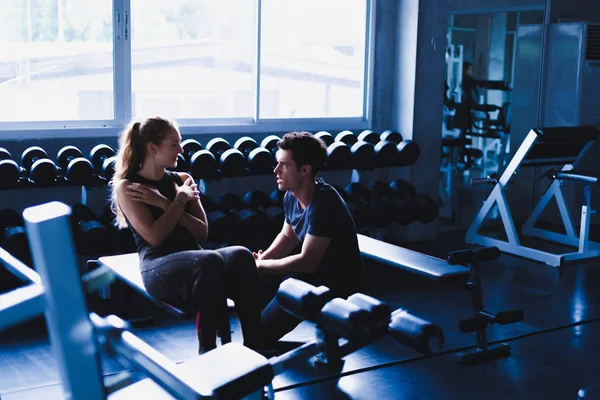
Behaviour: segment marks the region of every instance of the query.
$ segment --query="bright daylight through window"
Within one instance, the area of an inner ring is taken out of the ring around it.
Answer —
[[[368,17],[367,0],[262,0],[260,4],[261,16],[257,15],[259,0],[3,0],[0,29],[0,124],[42,121],[80,121],[82,126],[100,126],[107,123],[122,124],[129,118],[160,114],[179,119],[195,120],[200,125],[203,119],[235,119],[252,123],[254,119],[330,118],[364,118]]]

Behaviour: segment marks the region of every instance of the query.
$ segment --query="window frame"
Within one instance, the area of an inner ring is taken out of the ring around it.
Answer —
[[[365,47],[363,87],[363,117],[271,118],[260,118],[260,111],[261,14],[262,0],[256,0],[255,27],[255,50],[254,65],[252,70],[254,95],[253,114],[252,118],[196,118],[176,119],[183,134],[226,134],[283,132],[297,129],[301,125],[303,130],[313,131],[322,130],[367,129],[372,126],[373,104],[375,29],[375,20],[376,0],[366,0],[366,14]],[[132,118],[133,111],[132,96],[132,82],[130,29],[131,5],[130,0],[112,0],[113,28],[113,92],[114,120],[25,121],[0,122],[0,137],[4,140],[23,139],[105,137],[117,136]]]

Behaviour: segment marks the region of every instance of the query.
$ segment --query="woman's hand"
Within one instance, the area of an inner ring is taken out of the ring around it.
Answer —
[[[132,183],[127,186],[127,195],[134,201],[141,202],[153,206],[157,207],[164,210],[169,206],[170,202],[167,198],[162,195],[155,187],[149,185],[138,183]]]
[[[200,200],[200,194],[197,185],[192,178],[188,178],[183,185],[177,187],[176,199],[185,203],[194,200]]]

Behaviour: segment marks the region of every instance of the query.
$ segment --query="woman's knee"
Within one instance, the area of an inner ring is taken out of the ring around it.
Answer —
[[[224,255],[225,265],[226,270],[234,272],[240,272],[245,271],[256,272],[256,264],[253,256],[251,251],[245,247],[241,246],[233,246],[226,249],[221,249],[226,251],[226,255]]]
[[[206,279],[216,280],[221,279],[225,276],[224,261],[223,257],[218,252],[214,251],[203,251],[198,256],[195,261],[198,272],[199,277],[203,277]]]

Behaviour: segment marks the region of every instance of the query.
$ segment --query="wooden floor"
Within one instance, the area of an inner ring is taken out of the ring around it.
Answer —
[[[435,282],[378,264],[369,264],[369,293],[387,302],[394,308],[404,308],[438,324],[444,329],[446,339],[445,352],[433,357],[424,357],[387,338],[348,356],[341,368],[317,368],[301,362],[274,379],[276,398],[441,399],[467,398],[478,399],[576,399],[579,388],[600,382],[600,260],[569,265],[561,270],[535,262],[504,254],[497,260],[486,264],[482,271],[486,307],[491,311],[519,308],[525,311],[525,319],[520,323],[504,326],[491,325],[488,338],[494,342],[504,341],[512,346],[511,357],[474,366],[459,366],[455,359],[457,354],[472,347],[475,342],[475,334],[460,334],[457,325],[459,320],[472,314],[470,293],[460,288]],[[40,399],[47,400],[63,398],[54,360],[42,320],[4,332],[0,337],[0,395],[2,399]],[[137,334],[172,360],[181,363],[196,356],[197,345],[193,321],[160,319],[157,325],[138,329]],[[462,233],[451,232],[434,243],[419,243],[410,247],[442,258],[448,251],[463,247]],[[296,341],[308,340],[314,333],[309,323],[303,323],[285,339]],[[104,375],[112,375],[125,368],[113,360],[103,360]],[[99,309],[114,307],[92,299],[90,305]],[[145,311],[153,308],[138,298],[133,304],[143,304]],[[234,324],[234,340],[239,340],[239,328]],[[142,376],[134,371],[136,379]]]

